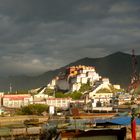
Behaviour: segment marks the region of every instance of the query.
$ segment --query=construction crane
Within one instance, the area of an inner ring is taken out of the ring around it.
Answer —
[[[136,115],[137,115],[136,111],[137,105],[135,103],[135,93],[136,87],[137,89],[140,84],[140,81],[139,76],[137,70],[137,65],[138,63],[135,55],[135,51],[133,49],[132,51],[132,69],[131,82],[128,89],[129,89],[129,91],[131,95],[131,126],[132,140],[136,140]]]
[[[139,75],[137,71],[137,69],[138,63],[135,55],[135,51],[133,49],[132,51],[132,71],[131,80],[130,84],[128,88],[130,92],[133,92],[140,84],[140,80]]]

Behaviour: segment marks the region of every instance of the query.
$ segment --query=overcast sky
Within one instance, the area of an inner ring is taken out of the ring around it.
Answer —
[[[89,57],[94,58],[105,56],[112,53],[119,51],[130,53],[132,49],[135,49],[136,54],[140,54],[140,0],[0,0],[0,70],[0,75],[4,75],[29,74],[38,74],[67,65],[69,63],[85,57]]]

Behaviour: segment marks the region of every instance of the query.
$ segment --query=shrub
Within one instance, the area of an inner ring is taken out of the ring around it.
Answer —
[[[22,107],[17,113],[17,114],[28,115],[41,115],[44,111],[48,111],[48,105],[40,104],[30,104],[30,105]]]

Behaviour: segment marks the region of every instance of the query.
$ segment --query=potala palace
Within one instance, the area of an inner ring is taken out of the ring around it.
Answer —
[[[95,90],[94,92],[102,88],[108,88],[109,90],[109,85],[111,85],[111,84],[108,78],[103,78],[96,72],[95,67],[90,66],[86,66],[81,65],[77,66],[67,67],[65,71],[61,73],[50,82],[47,86],[47,87],[51,89],[55,89],[56,88],[60,90],[69,91],[73,92],[74,91],[78,91],[80,88],[82,84],[87,84],[89,82],[91,86],[93,86]],[[115,89],[120,89],[120,85],[113,85]]]

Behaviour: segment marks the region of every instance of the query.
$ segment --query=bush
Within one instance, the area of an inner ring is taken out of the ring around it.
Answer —
[[[63,92],[56,92],[55,95],[56,98],[65,98],[65,96]]]
[[[82,84],[80,90],[78,91],[83,92],[93,89],[92,88],[92,86],[91,88],[90,83],[86,83],[88,84]]]
[[[42,115],[43,112],[46,111],[48,112],[48,105],[40,104],[30,104],[30,105],[22,107],[17,113],[17,114],[24,115]]]
[[[97,93],[110,93],[111,91],[110,90],[106,88],[103,88],[99,90],[98,89]]]
[[[75,100],[77,100],[81,98],[82,94],[81,92],[76,91],[72,93],[70,97]]]

